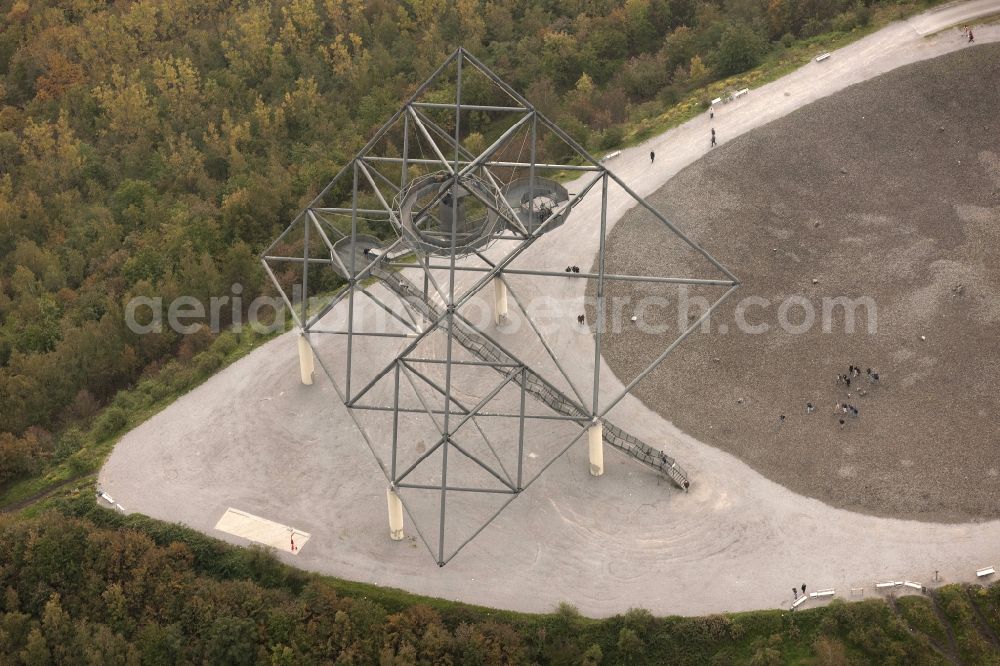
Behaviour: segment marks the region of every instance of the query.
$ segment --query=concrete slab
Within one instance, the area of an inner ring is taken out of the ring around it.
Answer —
[[[281,551],[287,551],[293,555],[298,555],[302,548],[311,537],[309,533],[236,509],[229,507],[215,525],[215,529],[253,542],[271,547]]]

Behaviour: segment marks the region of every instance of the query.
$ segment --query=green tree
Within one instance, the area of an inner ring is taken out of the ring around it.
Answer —
[[[765,49],[764,40],[746,24],[735,24],[726,29],[715,53],[714,66],[720,75],[726,76],[740,73],[756,66],[760,61]]]

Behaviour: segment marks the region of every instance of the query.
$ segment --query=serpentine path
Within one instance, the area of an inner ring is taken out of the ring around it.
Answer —
[[[178,522],[242,545],[248,542],[214,529],[228,506],[310,533],[309,543],[296,553],[279,556],[301,568],[461,601],[527,611],[546,611],[562,600],[574,604],[586,615],[605,616],[642,606],[658,614],[701,614],[789,605],[788,588],[806,582],[811,589],[836,588],[839,597],[860,586],[873,595],[875,580],[909,580],[931,584],[936,570],[944,582],[975,579],[975,568],[1000,563],[1000,523],[938,524],[878,518],[835,509],[769,481],[732,456],[694,440],[629,396],[608,415],[645,441],[660,444],[687,469],[694,483],[684,494],[620,454],[608,451],[604,477],[588,475],[586,445],[571,449],[445,568],[437,568],[416,541],[392,542],[387,537],[383,475],[353,431],[347,414],[323,376],[311,388],[299,385],[294,336],[281,336],[218,374],[125,436],[99,475],[100,486],[127,510]],[[1000,0],[980,0],[943,7],[890,26],[723,107],[716,119],[721,143],[848,86],[909,63],[940,55],[967,46],[950,26],[1000,12]],[[617,156],[607,165],[644,197],[652,193],[677,172],[703,155],[707,147],[708,118],[702,116]],[[596,211],[585,200],[565,226],[540,239],[524,256],[526,266],[589,265],[598,231],[572,222],[592,218]],[[592,354],[592,340],[586,329],[566,326],[548,341],[565,356]],[[550,290],[555,296],[583,301],[585,280],[565,280]],[[617,221],[631,204],[622,196],[610,198],[608,222]],[[976,27],[976,42],[1000,41],[1000,25]],[[622,387],[606,365],[601,368],[609,397]],[[343,342],[328,335],[321,344],[335,350]],[[656,164],[648,164],[648,151],[656,150]]]

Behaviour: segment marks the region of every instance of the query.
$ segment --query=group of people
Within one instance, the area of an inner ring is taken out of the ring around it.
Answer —
[[[839,423],[843,427],[846,422],[843,417],[848,415],[859,418],[860,408],[845,402],[836,402],[834,414],[840,416]],[[861,375],[861,368],[850,363],[847,374],[837,374],[837,384],[845,384],[847,388],[851,387],[852,381],[856,381]],[[866,368],[866,377],[869,383],[878,384],[880,380],[880,374],[871,368]],[[805,402],[805,415],[811,415],[817,410],[813,402]],[[779,414],[779,424],[784,424],[786,420],[786,414]],[[858,395],[862,396],[867,393],[864,391],[858,391]],[[743,403],[742,398],[738,402]],[[850,392],[847,397],[851,397]]]
[[[857,418],[860,414],[860,409],[853,405],[845,402],[838,402],[835,407],[834,413],[840,416],[839,421],[840,426],[844,426],[846,422],[843,417],[849,415]],[[850,389],[852,380],[858,380],[861,375],[861,368],[850,363],[847,374],[837,376],[837,384],[844,384]],[[876,384],[880,381],[880,374],[869,367],[866,370],[866,377],[869,383]],[[858,391],[859,395],[865,395],[865,391]]]
[[[714,147],[717,145],[716,138],[716,132],[713,126],[711,129],[711,140],[710,147]],[[710,120],[714,120],[714,105],[710,105],[709,110]],[[655,151],[650,151],[649,155],[651,164],[655,162]]]
[[[568,266],[565,268],[565,272],[570,273],[570,272],[574,273],[578,273],[580,272],[580,268],[578,266],[574,265],[572,266]]]
[[[711,140],[710,147],[714,147],[717,145],[716,140],[716,132],[713,126],[711,129]],[[709,110],[710,121],[714,120],[714,105],[710,105]]]
[[[847,374],[837,376],[837,384],[841,383],[845,384],[849,389],[852,381],[860,376],[860,367],[851,365],[849,365],[849,369]],[[867,368],[866,373],[867,379],[870,383],[877,384],[880,380],[879,373],[872,370],[872,368]]]
[[[849,414],[856,417],[859,416],[860,412],[858,408],[850,404],[846,403],[841,403],[837,402],[835,409],[835,413],[844,414]],[[840,421],[843,423],[843,420]]]

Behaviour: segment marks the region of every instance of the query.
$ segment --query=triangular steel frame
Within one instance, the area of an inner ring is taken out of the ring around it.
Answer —
[[[262,264],[362,437],[403,505],[421,539],[439,566],[445,565],[594,424],[603,421],[605,440],[687,490],[690,480],[673,458],[606,422],[608,413],[702,323],[741,284],[734,275],[473,55],[461,48],[455,50],[261,255]],[[596,280],[597,309],[592,396],[586,396],[574,385],[540,330],[527,318],[532,331],[570,388],[569,396],[461,314],[461,307],[495,279],[503,282],[518,306],[525,310],[509,282],[510,276],[566,277],[566,273],[517,269],[514,261],[546,232],[559,214],[564,218],[591,192],[600,192],[601,204],[598,272],[573,274],[569,277]],[[502,223],[507,231],[490,238],[514,246],[499,259],[490,259],[477,249],[462,249],[456,245],[457,212],[453,221],[449,251],[431,256],[409,247],[403,237],[396,197],[410,185],[412,171],[432,168],[439,170],[444,184],[425,210],[458,191],[460,180],[474,174],[499,189],[497,170],[526,170],[532,188],[538,172],[591,172],[592,178],[534,230],[523,226],[504,198],[494,201],[465,188]],[[600,369],[606,279],[725,287],[725,293],[612,399],[602,401]],[[705,278],[610,275],[605,272],[608,188],[612,182],[658,219],[677,238],[702,257],[718,276]],[[486,438],[477,420],[488,417],[518,419],[517,473],[508,471],[494,449],[499,468],[463,449],[454,433],[469,422]],[[446,551],[445,538],[448,495],[454,493],[506,493],[511,497],[456,548]],[[530,478],[523,478],[524,424],[529,419],[555,419],[577,424],[580,431]],[[424,411],[441,435],[418,461],[401,470],[397,460],[398,425],[401,414]],[[368,336],[398,338],[403,345],[363,387],[351,383],[355,340]],[[497,371],[499,383],[478,405],[465,405],[453,396],[453,368],[472,364]],[[478,156],[462,145],[462,113],[473,110],[512,121]],[[503,488],[461,487],[448,482],[448,451],[452,448],[497,479]],[[427,538],[406,500],[407,491],[420,489],[440,492],[438,534]],[[508,106],[476,104],[463,100],[462,76],[465,68],[486,79],[512,103]],[[405,332],[366,331],[355,319],[356,300],[363,296],[385,311]],[[357,249],[368,237],[360,225],[366,219],[390,224],[398,239],[384,244],[377,255],[358,257]],[[539,129],[557,136],[576,156],[572,162],[553,164],[536,162]],[[309,270],[313,265],[334,270],[347,286],[312,303],[309,297]],[[383,413],[392,421],[391,455],[385,461],[359,414]],[[310,337],[324,332],[346,336],[342,378]],[[408,482],[409,473],[435,452],[441,451],[440,484],[429,486]],[[492,397],[511,384],[520,388],[520,405],[517,411],[494,412],[484,409]],[[454,103],[424,102],[421,97],[454,68]],[[291,262],[302,271],[299,300],[285,291],[273,268]],[[446,334],[444,359],[419,358],[412,354],[435,331]],[[530,143],[528,159],[504,159],[501,152],[521,132]],[[373,404],[368,395],[377,384],[392,381],[395,399],[388,404]],[[323,329],[320,322],[338,308],[346,308],[346,330]],[[400,381],[409,382],[423,409],[400,407]],[[444,366],[444,380],[441,384],[417,370],[414,363],[438,363]],[[443,129],[429,114],[454,111],[454,131]],[[470,287],[457,287],[455,276],[465,270],[482,274]],[[402,131],[402,150],[379,150],[380,143]],[[301,229],[302,251],[291,256],[283,247]],[[436,410],[421,395],[419,387],[429,388],[445,404]],[[552,414],[528,413],[527,399],[538,399]],[[404,269],[418,269],[424,281],[422,287],[401,276]],[[387,287],[397,301],[373,294],[372,279]],[[481,267],[457,262],[459,254],[479,256]],[[433,157],[410,157],[414,145],[427,146]],[[386,167],[400,170],[398,182],[380,171]],[[474,359],[459,359],[455,346],[463,346]],[[436,280],[434,271],[446,271],[447,281]],[[334,219],[350,220],[341,229]],[[350,192],[337,198],[336,187]]]

